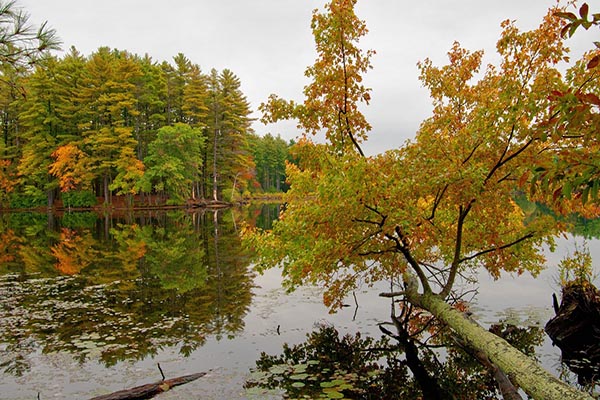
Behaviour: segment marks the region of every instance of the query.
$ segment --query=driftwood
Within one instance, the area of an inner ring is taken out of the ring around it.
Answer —
[[[579,383],[584,385],[593,382],[597,382],[600,378],[600,291],[589,282],[568,283],[562,290],[562,298],[560,306],[556,306],[557,301],[554,299],[556,315],[545,325],[545,330],[555,345],[561,349],[563,362],[578,376]]]
[[[149,399],[176,386],[182,385],[188,383],[206,375],[205,371],[200,373],[192,374],[170,379],[164,379],[158,382],[147,384],[129,389],[122,390],[108,394],[95,397],[89,400],[138,400]]]

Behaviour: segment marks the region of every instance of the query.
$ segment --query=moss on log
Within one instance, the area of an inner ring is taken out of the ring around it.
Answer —
[[[480,350],[518,386],[534,399],[541,400],[594,400],[591,396],[572,387],[554,377],[532,359],[513,347],[505,340],[489,332],[457,310],[453,308],[440,297],[435,295],[416,295],[412,293],[408,298],[412,303],[432,313],[434,317],[443,322],[473,349]]]

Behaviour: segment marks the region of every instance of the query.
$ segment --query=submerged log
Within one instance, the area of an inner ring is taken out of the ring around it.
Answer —
[[[597,382],[600,378],[600,291],[589,282],[568,283],[563,289],[561,303],[556,311],[556,315],[545,325],[545,330],[554,343],[561,349],[563,362],[578,376],[579,383],[583,385],[593,382]]]
[[[122,390],[108,394],[95,397],[89,400],[139,400],[150,399],[158,394],[169,390],[173,387],[185,384],[195,380],[207,374],[204,372],[200,373],[192,374],[170,379],[163,380],[158,382],[143,385],[128,389]]]

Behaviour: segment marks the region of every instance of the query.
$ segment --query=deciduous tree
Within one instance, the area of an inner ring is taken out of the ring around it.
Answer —
[[[151,187],[159,192],[168,193],[171,197],[171,201],[180,203],[190,198],[193,190],[193,183],[198,181],[202,163],[202,157],[205,139],[200,128],[193,128],[188,125],[179,123],[172,127],[168,126],[161,128],[156,139],[149,146],[149,154],[144,161],[148,168],[142,183],[145,191],[150,191]]]
[[[306,69],[305,75],[312,80],[304,89],[305,101],[300,104],[282,99],[275,95],[271,95],[267,103],[260,104],[264,122],[275,122],[281,119],[297,119],[299,128],[305,133],[314,135],[324,130],[328,143],[341,153],[351,149],[364,156],[359,143],[366,139],[370,126],[360,109],[360,103],[370,103],[370,89],[362,85],[363,75],[371,68],[370,59],[374,51],[364,51],[358,47],[358,42],[367,32],[366,24],[355,15],[354,8],[357,0],[336,0],[326,4],[326,12],[314,11],[311,24],[317,52],[317,58],[314,64]]]
[[[591,216],[600,216],[600,204],[598,196],[600,185],[600,132],[598,128],[600,124],[600,42],[595,42],[595,48],[590,49],[583,57],[572,65],[565,75],[564,83],[549,94],[551,101],[550,112],[542,126],[548,133],[543,139],[547,144],[549,150],[555,157],[550,159],[544,158],[536,164],[533,173],[532,191],[536,193],[540,199],[548,203],[561,212],[567,214],[576,210]],[[575,13],[563,11],[559,11],[555,14],[567,22],[560,33],[564,37],[572,37],[580,27],[598,30],[600,26],[600,14],[590,14],[588,3],[583,3]]]
[[[384,296],[403,297],[414,305],[429,311],[471,347],[480,350],[532,397],[542,399],[590,398],[561,383],[503,340],[483,329],[451,306],[460,294],[455,292],[456,281],[482,267],[498,279],[503,272],[538,274],[546,262],[540,251],[542,244],[552,245],[557,223],[541,217],[525,223],[523,213],[513,199],[519,180],[540,158],[553,156],[543,138],[547,133],[544,124],[551,106],[550,93],[563,84],[557,65],[567,55],[560,34],[563,25],[552,10],[538,28],[529,32],[521,32],[509,21],[503,23],[503,32],[497,46],[502,61],[480,72],[482,52],[469,52],[456,43],[448,53],[449,64],[438,68],[429,60],[420,63],[421,82],[429,89],[434,107],[432,116],[423,122],[414,140],[402,148],[374,157],[359,157],[356,152],[342,151],[342,137],[353,139],[350,133],[330,134],[328,146],[302,142],[303,162],[298,166],[288,164],[287,175],[292,187],[285,198],[286,210],[271,232],[254,233],[249,239],[260,248],[263,266],[282,264],[288,288],[306,283],[324,286],[324,302],[334,308],[340,306],[345,295],[364,283],[388,280],[398,289]],[[272,97],[263,110],[267,111],[266,121],[276,120],[278,115],[306,117],[295,113],[303,107]],[[354,2],[335,0],[326,9],[343,14],[344,7],[352,8]],[[308,91],[304,106],[318,104],[319,92]],[[316,108],[319,113],[340,116],[339,109]],[[336,28],[337,18],[332,16],[322,19]],[[315,30],[315,39],[319,49],[322,30]],[[331,83],[331,93],[339,93],[338,85]],[[340,58],[330,57],[327,62],[339,63]],[[320,82],[322,90],[328,92],[327,83]],[[357,103],[360,97],[347,97]],[[315,126],[306,125],[308,133]]]

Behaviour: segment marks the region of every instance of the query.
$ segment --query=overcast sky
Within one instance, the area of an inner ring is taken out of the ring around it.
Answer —
[[[18,0],[18,4],[31,14],[31,20],[35,23],[46,21],[55,29],[62,40],[64,49],[74,46],[86,56],[102,45],[142,55],[147,54],[157,61],[170,61],[180,51],[204,70],[230,68],[241,80],[243,89],[254,111],[272,92],[288,99],[302,100],[302,89],[306,83],[303,70],[315,60],[314,44],[310,28],[311,10],[324,7],[325,0],[73,0]],[[372,102],[364,112],[373,127],[369,141],[364,147],[367,153],[372,154],[399,146],[416,132],[421,121],[428,116],[431,109],[427,91],[419,84],[416,63],[428,57],[438,65],[446,62],[446,54],[455,40],[471,50],[485,49],[489,61],[493,61],[495,44],[499,36],[501,21],[512,18],[523,31],[536,27],[553,0],[444,0],[440,1],[358,0],[356,14],[366,22],[370,32],[362,42],[363,49],[374,49],[377,53],[372,60],[373,68],[364,81],[372,90]],[[257,133],[279,134],[287,140],[298,136],[294,123],[265,126],[256,121],[254,128]],[[589,47],[592,41],[584,35],[578,35],[575,41]],[[577,42],[571,41],[572,47],[577,48]]]

